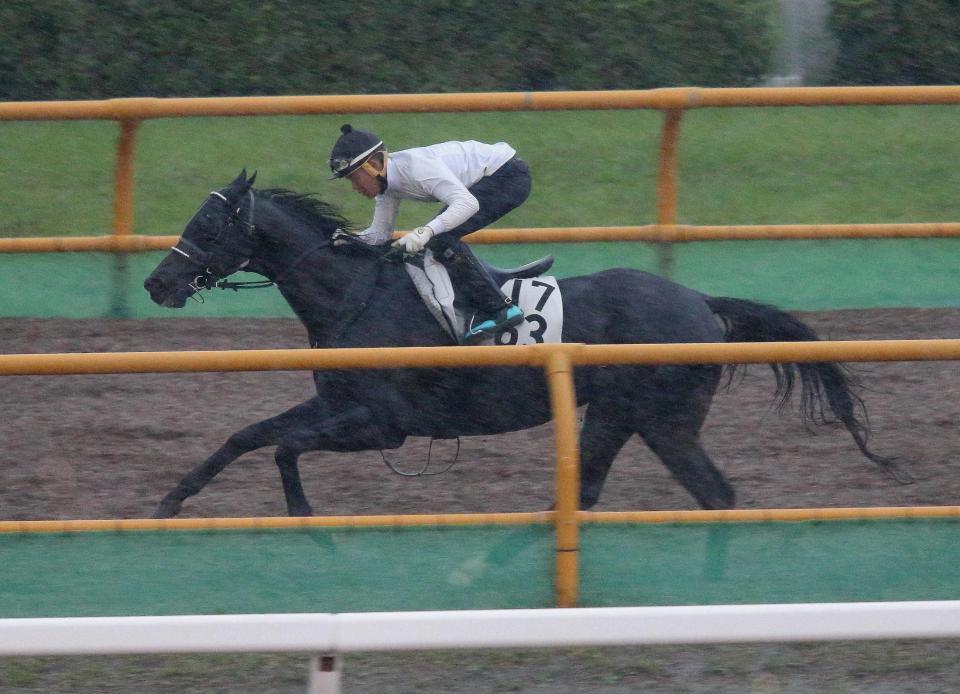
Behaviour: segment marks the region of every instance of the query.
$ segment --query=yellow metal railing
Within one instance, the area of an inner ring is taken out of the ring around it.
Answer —
[[[610,364],[751,363],[848,361],[909,361],[960,360],[960,339],[918,340],[733,343],[631,344],[610,345],[548,344],[507,347],[440,347],[199,351],[195,352],[136,352],[65,354],[24,354],[0,355],[0,375],[54,375],[340,369],[357,368],[410,368],[476,366],[539,366],[545,370],[555,428],[556,480],[555,511],[542,513],[415,517],[408,521],[376,519],[369,524],[461,524],[502,522],[511,523],[554,523],[556,541],[555,586],[558,606],[574,606],[577,602],[579,575],[579,523],[585,519],[611,520],[605,515],[579,512],[579,450],[574,389],[575,366]],[[677,517],[674,512],[647,517],[647,522],[674,522]],[[283,523],[309,525],[314,521],[294,519]],[[130,521],[150,527],[152,521]],[[631,520],[620,513],[613,520]],[[231,528],[236,518],[222,521]],[[109,527],[114,521],[96,521]]]
[[[138,124],[144,119],[207,116],[242,116],[366,113],[648,109],[664,111],[659,153],[656,224],[646,226],[483,230],[470,237],[480,243],[640,240],[662,243],[661,271],[669,269],[669,243],[726,239],[873,238],[960,236],[960,223],[724,226],[677,225],[677,151],[683,111],[711,107],[902,105],[960,104],[960,86],[920,87],[749,88],[739,89],[682,88],[626,91],[154,99],[144,98],[97,101],[0,103],[0,120],[116,120],[120,125],[116,156],[112,236],[0,239],[0,252],[99,251],[121,252],[165,249],[177,240],[170,236],[137,236],[133,235],[134,157]],[[510,349],[481,347],[330,350],[275,350],[36,355],[0,355],[0,375],[130,373],[500,365],[538,366],[545,369],[556,428],[556,511],[536,514],[478,514],[474,517],[416,516],[395,523],[456,524],[476,522],[555,523],[557,542],[556,577],[557,602],[562,606],[576,605],[578,577],[578,523],[585,519],[608,520],[608,515],[577,511],[579,454],[573,388],[573,367],[589,364],[742,363],[797,361],[900,361],[960,359],[960,340],[895,341],[740,344],[606,345],[537,345]],[[312,525],[317,519],[284,521]],[[380,517],[371,517],[370,524],[382,524]]]
[[[140,121],[157,118],[372,113],[457,112],[648,109],[664,111],[660,143],[657,182],[656,224],[646,227],[625,227],[623,231],[595,231],[591,229],[496,230],[503,235],[479,237],[487,242],[599,240],[631,239],[666,243],[733,238],[801,238],[899,236],[960,236],[960,224],[864,225],[792,225],[788,227],[739,227],[735,226],[677,227],[677,151],[683,111],[690,109],[720,107],[754,107],[920,105],[960,104],[960,86],[900,86],[894,87],[699,88],[695,87],[613,91],[297,96],[194,98],[134,98],[86,101],[0,103],[0,120],[114,120],[121,124],[116,153],[113,234],[122,237],[133,234],[134,157],[137,129]],[[0,240],[0,253],[57,250],[135,251],[155,248],[105,239],[52,248],[32,239]]]
[[[608,242],[627,241],[677,243],[722,240],[787,240],[841,238],[875,239],[960,237],[960,223],[881,223],[876,224],[790,225],[714,225],[710,226],[660,225],[606,227],[560,227],[484,229],[471,234],[468,241],[479,244]],[[166,250],[177,241],[178,236],[162,235],[105,235],[101,236],[32,237],[0,238],[0,253],[59,252],[93,251],[102,252],[128,252]]]

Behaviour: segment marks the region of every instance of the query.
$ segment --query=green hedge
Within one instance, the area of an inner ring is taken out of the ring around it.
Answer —
[[[287,0],[6,0],[0,4],[0,22],[4,35],[0,48],[0,98],[7,100],[83,99],[134,96],[435,92],[466,91],[646,88],[682,85],[730,86],[755,84],[769,71],[773,40],[771,26],[776,0],[690,0],[608,0],[597,4],[574,0]]]
[[[832,80],[835,84],[862,84],[885,85],[910,84],[960,84],[960,4],[955,0],[914,0],[910,3],[899,0],[833,0],[829,24],[840,46]]]

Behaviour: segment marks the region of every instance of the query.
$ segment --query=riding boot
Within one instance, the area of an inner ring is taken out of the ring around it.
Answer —
[[[467,344],[477,343],[493,336],[500,331],[515,326],[523,321],[523,312],[512,300],[503,293],[495,281],[465,243],[454,237],[446,238],[441,234],[428,244],[435,256],[446,268],[458,295],[466,298],[473,311],[461,341]]]

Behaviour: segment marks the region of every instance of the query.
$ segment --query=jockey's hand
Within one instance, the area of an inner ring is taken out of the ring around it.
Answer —
[[[422,226],[416,228],[393,242],[393,247],[401,247],[407,254],[416,254],[423,250],[434,234],[433,230],[427,226]]]
[[[335,229],[331,237],[333,244],[333,246],[337,247],[341,246],[346,245],[350,242],[348,238],[350,235],[342,229],[338,227],[339,228]]]

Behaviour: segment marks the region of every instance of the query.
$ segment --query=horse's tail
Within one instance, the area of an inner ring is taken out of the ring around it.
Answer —
[[[805,423],[823,424],[833,421],[824,411],[827,405],[835,418],[844,425],[863,454],[899,481],[907,481],[906,476],[898,470],[894,460],[876,455],[867,446],[869,423],[863,400],[857,393],[859,384],[848,368],[841,364],[830,362],[771,364],[776,380],[776,398],[780,407],[784,406],[790,397],[798,376],[800,383],[800,412]],[[722,297],[707,297],[707,304],[725,326],[725,342],[738,342],[816,341],[820,339],[812,328],[793,316],[772,306],[741,299]],[[727,365],[728,378],[732,379],[739,365]]]

